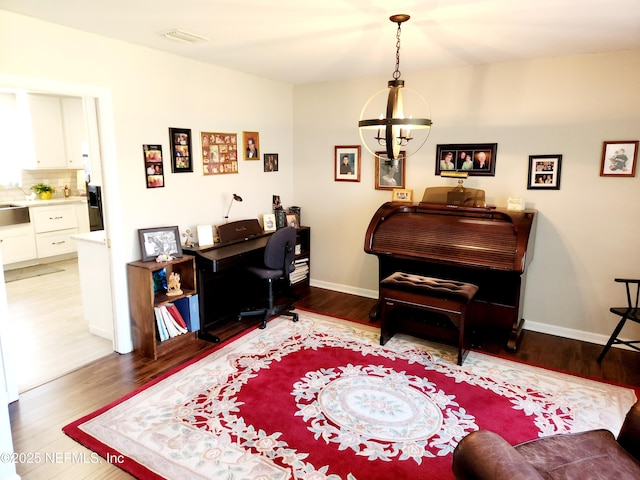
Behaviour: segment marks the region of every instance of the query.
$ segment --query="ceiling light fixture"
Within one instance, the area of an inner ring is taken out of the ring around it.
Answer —
[[[381,90],[372,96],[363,107],[358,125],[361,139],[366,149],[377,156],[380,150],[384,149],[388,161],[398,161],[401,151],[407,157],[418,151],[425,143],[429,135],[432,123],[427,103],[417,92],[404,88],[404,81],[399,79],[401,74],[399,69],[401,24],[409,20],[410,16],[405,14],[391,15],[390,20],[398,25],[396,37],[396,62],[392,80],[388,82],[388,93],[385,106],[385,90]],[[405,117],[405,109],[403,97],[408,97],[413,96],[411,108],[418,108],[424,111],[419,114],[426,113],[425,118],[415,118],[410,115]],[[385,117],[381,112],[378,118],[372,118],[382,111],[387,112]]]
[[[173,29],[168,31],[159,33],[164,37],[170,39],[187,43],[195,43],[209,40],[208,38],[198,35],[177,29]]]

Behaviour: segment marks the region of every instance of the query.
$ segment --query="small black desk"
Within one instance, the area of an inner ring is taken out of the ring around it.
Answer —
[[[243,267],[251,265],[260,265],[263,260],[265,247],[272,232],[266,232],[261,235],[226,244],[218,244],[202,247],[183,247],[184,250],[195,256],[199,295],[200,325],[199,338],[218,343],[219,337],[208,332],[231,320],[235,320],[239,311],[245,306],[246,300],[253,297],[253,292],[245,287],[241,273]]]
[[[230,322],[236,322],[239,312],[249,306],[253,300],[261,297],[263,292],[249,282],[243,270],[247,265],[263,265],[264,250],[272,232],[262,232],[248,237],[226,243],[200,247],[183,247],[184,252],[195,256],[200,316],[200,329],[198,337],[206,340],[216,342],[220,339],[211,332],[224,326]],[[306,258],[308,263],[310,244],[310,227],[298,227],[298,234],[301,253],[296,258]],[[305,279],[294,286],[294,292],[299,295],[308,284],[308,273]]]

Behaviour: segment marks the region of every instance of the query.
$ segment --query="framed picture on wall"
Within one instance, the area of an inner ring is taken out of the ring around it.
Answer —
[[[380,190],[405,189],[405,170],[406,164],[405,160],[406,156],[406,151],[401,151],[398,159],[391,161],[388,160],[388,155],[384,152],[376,152],[375,159],[375,189]]]
[[[162,145],[151,145],[145,144],[143,147],[144,161],[146,176],[146,184],[147,188],[153,188],[164,187],[164,176],[162,152]]]
[[[191,129],[173,128],[169,128],[171,148],[171,155],[172,161],[171,165],[172,173],[193,172],[191,141]]]
[[[264,153],[264,172],[278,172],[278,157],[279,157],[277,153],[272,153],[268,154]]]
[[[344,181],[359,182],[360,180],[361,166],[361,146],[334,146],[334,181]]]
[[[529,157],[528,181],[527,189],[547,189],[560,190],[560,179],[562,160],[562,155],[533,155]]]
[[[634,177],[635,173],[639,141],[628,140],[630,141],[604,141],[603,146],[600,176],[613,177]]]
[[[496,157],[497,149],[497,143],[487,143],[485,144],[441,144],[437,145],[437,149],[435,167],[435,174],[440,175],[441,171],[452,171],[467,172],[469,176],[495,176]]]
[[[227,174],[238,174],[237,140],[237,135],[233,133],[209,132],[201,132],[203,172],[204,176]]]
[[[260,160],[259,149],[259,132],[250,132],[244,131],[243,134],[244,160]]]

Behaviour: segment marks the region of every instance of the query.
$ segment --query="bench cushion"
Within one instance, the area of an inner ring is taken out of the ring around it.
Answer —
[[[475,284],[423,276],[401,272],[395,272],[380,282],[381,288],[387,288],[418,293],[437,297],[453,299],[466,302],[470,301],[474,296],[479,288]]]

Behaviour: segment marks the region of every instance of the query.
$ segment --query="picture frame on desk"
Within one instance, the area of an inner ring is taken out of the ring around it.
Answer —
[[[155,260],[158,256],[163,254],[178,258],[182,257],[182,248],[180,240],[179,231],[177,226],[165,227],[138,229],[140,246],[143,262]]]
[[[169,128],[171,148],[171,156],[172,160],[171,165],[173,173],[193,172],[193,158],[191,142],[191,129],[175,128]]]
[[[277,231],[276,218],[275,214],[271,213],[269,214],[264,214],[263,217],[263,231],[268,232]]]
[[[392,202],[413,203],[413,189],[393,189],[392,194]]]
[[[299,228],[299,218],[297,214],[293,213],[287,213],[286,216],[286,226],[297,228]]]

